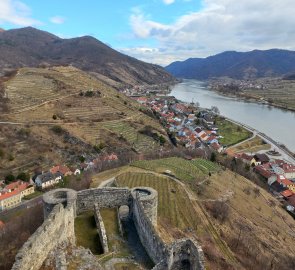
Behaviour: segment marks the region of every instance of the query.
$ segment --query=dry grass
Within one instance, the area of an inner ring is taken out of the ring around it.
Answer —
[[[159,132],[164,132],[158,121],[153,119],[139,111],[141,106],[136,101],[132,100],[86,73],[72,67],[55,67],[50,69],[27,68],[20,69],[16,76],[5,82],[6,91],[10,100],[9,104],[10,108],[9,114],[1,115],[1,120],[21,123],[21,126],[5,126],[6,130],[0,133],[0,148],[10,155],[6,154],[4,159],[0,157],[0,169],[6,173],[12,170],[23,170],[32,171],[37,166],[43,166],[44,171],[51,164],[62,163],[75,164],[79,155],[85,154],[91,157],[98,154],[94,151],[93,146],[102,143],[108,147],[104,150],[113,151],[119,150],[132,151],[133,147],[141,152],[149,152],[154,144],[154,140],[138,132],[146,125],[150,125]],[[54,125],[62,126],[73,137],[87,144],[89,148],[82,146],[78,143],[65,143],[63,136],[55,136],[49,129]],[[20,140],[15,137],[17,130],[27,126],[31,129],[30,137]],[[128,128],[124,138],[120,138],[121,126]],[[90,97],[85,96],[86,91],[93,91],[94,96]],[[81,91],[85,94],[80,95]]]
[[[264,143],[264,142],[259,136],[255,136],[254,138],[235,147],[231,147],[230,150],[233,153],[239,153],[243,152],[248,153],[255,153],[263,150],[267,150],[271,149],[271,146],[268,144]]]

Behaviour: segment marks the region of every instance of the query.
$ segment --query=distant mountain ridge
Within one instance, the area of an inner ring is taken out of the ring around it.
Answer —
[[[166,83],[175,79],[160,66],[146,63],[118,52],[96,39],[90,36],[86,36],[68,39],[63,39],[47,32],[30,27],[5,31],[0,31],[0,72],[6,69],[15,68],[26,66],[35,67],[41,64],[58,65],[72,65],[85,71],[92,72],[101,79],[112,84],[121,84],[132,85],[145,83],[149,84]]]
[[[215,77],[221,77],[225,76],[237,79],[242,79],[257,78],[273,76],[283,76],[283,75],[295,73],[295,52],[286,50],[275,49],[267,50],[266,51],[256,50],[248,52],[243,52],[229,51],[205,58],[190,58],[184,61],[180,61],[174,62],[164,68],[173,75],[181,78],[206,80]]]

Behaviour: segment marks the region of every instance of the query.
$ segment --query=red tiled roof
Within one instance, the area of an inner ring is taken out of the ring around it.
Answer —
[[[211,147],[216,150],[220,149],[221,146],[217,143],[215,141],[212,145],[211,143]]]
[[[295,194],[290,190],[286,190],[282,192],[281,191],[281,196],[282,194],[284,198],[285,197],[286,198],[291,196]]]
[[[260,165],[257,166],[255,166],[255,171],[261,175],[266,178],[268,178],[273,174],[262,166]]]
[[[57,173],[58,172],[59,172],[65,175],[67,173],[71,172],[69,168],[66,166],[58,165],[50,169],[50,172],[53,174]]]
[[[251,161],[253,157],[244,153],[242,153],[240,157],[242,159],[246,160]]]
[[[5,223],[4,222],[0,220],[0,229],[4,228],[5,227]]]
[[[287,202],[288,200],[288,203],[294,207],[295,207],[295,194],[293,195],[289,197],[288,196]]]

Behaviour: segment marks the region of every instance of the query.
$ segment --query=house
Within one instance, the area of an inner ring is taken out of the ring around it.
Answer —
[[[47,172],[40,175],[38,175],[35,181],[36,186],[41,189],[45,189],[57,184],[62,180],[63,175],[59,172],[58,172],[54,174],[50,172]]]
[[[203,117],[203,121],[208,127],[210,125],[214,125],[214,121],[213,117],[208,114]]]
[[[294,195],[295,193],[294,193],[290,190],[288,189],[282,192],[281,193],[282,196],[286,199]]]
[[[211,134],[210,137],[208,137],[206,141],[208,145],[209,143],[209,145],[213,143],[218,143],[218,141],[217,137]]]
[[[255,166],[267,163],[270,161],[269,157],[265,154],[255,154],[253,157],[252,161],[251,159],[251,165],[254,166]]]
[[[53,174],[55,174],[59,172],[64,176],[72,175],[72,171],[66,166],[58,165],[56,166],[51,168],[50,171]]]
[[[218,142],[215,142],[211,144],[210,147],[214,150],[220,153],[222,152],[223,148]]]
[[[286,191],[284,190],[288,190],[287,188],[282,186],[279,182],[276,181],[274,182],[270,185],[270,189],[272,192],[274,194],[280,197],[282,197],[281,192]]]
[[[0,194],[0,211],[14,207],[20,203],[23,197],[31,194],[34,193],[34,186],[33,186],[28,183],[19,180],[17,181],[12,183],[8,185],[3,188]]]
[[[245,163],[249,164],[250,166],[251,163],[252,158],[253,160],[253,156],[249,155],[245,154],[247,153],[243,153],[237,158],[239,158]]]
[[[287,201],[289,205],[293,206],[294,208],[295,206],[295,194],[291,195],[293,196],[288,197]]]
[[[291,179],[295,179],[295,165],[290,164],[286,163],[282,164],[280,167],[284,170],[284,174],[286,178]]]
[[[273,173],[266,167],[262,165],[259,165],[254,167],[253,171],[260,175],[266,179],[269,180],[270,177],[272,177]],[[274,175],[275,178],[268,183],[272,183],[270,184],[268,185],[271,185],[274,181],[278,180],[276,179],[276,175]]]
[[[103,161],[117,161],[118,160],[118,156],[116,154],[112,153],[113,154],[108,155],[103,158]]]
[[[268,184],[271,185],[273,184],[271,183],[277,182],[282,186],[285,188],[289,189],[290,190],[295,193],[295,183],[294,183],[288,179],[283,175],[272,175],[268,180]]]

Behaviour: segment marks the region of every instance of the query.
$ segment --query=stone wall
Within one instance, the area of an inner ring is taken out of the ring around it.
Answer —
[[[84,190],[77,193],[77,212],[78,214],[84,211],[93,210],[94,204],[98,204],[98,208],[113,208],[118,207],[122,205],[130,205],[131,201],[131,193],[130,189],[126,188],[113,188],[110,187],[106,188],[100,188]]]
[[[58,245],[64,243],[75,245],[74,221],[75,213],[74,208],[70,205],[65,208],[62,204],[57,204],[59,205],[54,206],[51,212],[47,217],[47,218],[44,222],[37,230],[28,240],[19,251],[16,257],[12,270],[38,270],[50,252]]]
[[[193,270],[194,269],[203,270],[205,269],[204,264],[204,257],[202,249],[198,244],[190,239],[182,239],[176,241],[170,246],[169,251],[170,254],[168,260],[168,269],[174,270],[183,269]]]
[[[132,213],[132,217],[139,237],[147,252],[156,265],[157,264],[168,256],[168,249],[160,237],[155,229],[151,219],[155,215],[147,216],[145,213],[144,207],[139,198],[134,198],[131,209]],[[151,213],[150,209],[147,210]]]
[[[94,209],[95,207],[94,215],[97,227],[100,240],[103,250],[104,254],[105,253],[109,252],[108,242],[105,228],[103,220],[100,213],[98,204],[95,204]]]
[[[130,211],[129,215],[132,217],[139,237],[147,252],[156,265],[153,270],[174,270],[179,269],[200,270],[204,270],[204,259],[201,247],[189,239],[184,239],[174,242],[171,246],[167,246],[159,236],[155,227],[157,224],[157,217],[158,195],[154,189],[145,187],[138,187],[131,190],[128,188],[109,188],[101,188],[85,190],[78,192],[68,189],[59,189],[48,192],[43,196],[45,221],[29,239],[17,254],[15,263],[12,270],[38,270],[50,252],[56,248],[59,244],[68,244],[75,245],[74,221],[77,213],[95,209],[95,217],[104,252],[108,252],[107,238],[104,226],[99,210],[101,208],[116,208],[126,204]]]

